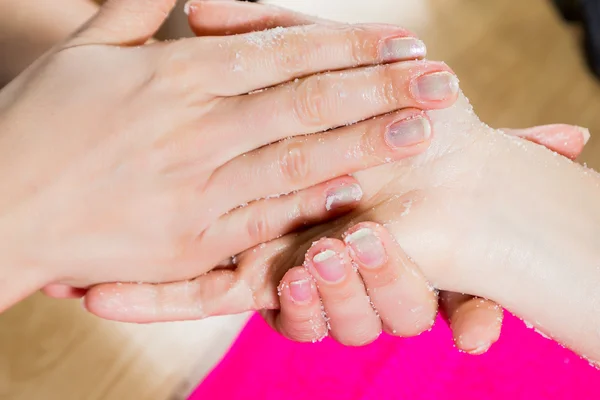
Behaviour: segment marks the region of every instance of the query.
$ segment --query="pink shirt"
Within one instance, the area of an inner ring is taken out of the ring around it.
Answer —
[[[438,320],[434,329],[416,338],[404,339],[383,335],[373,344],[360,348],[346,348],[328,339],[316,344],[297,344],[283,338],[269,328],[259,316],[254,316],[223,360],[189,398],[195,400],[219,399],[304,400],[333,399],[338,400],[445,399],[467,400],[564,399],[575,400],[600,399],[600,372],[573,353],[529,329],[519,319],[506,314],[501,340],[484,356],[473,356],[460,353],[453,347],[449,328],[442,320]]]

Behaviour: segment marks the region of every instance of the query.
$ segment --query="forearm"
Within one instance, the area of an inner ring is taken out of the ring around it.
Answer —
[[[558,157],[553,160],[545,156],[537,163],[534,154],[529,153],[527,157],[523,157],[519,166],[513,157],[510,169],[521,172],[521,183],[514,183],[523,189],[515,193],[522,205],[521,210],[517,211],[509,205],[491,205],[498,210],[506,210],[495,223],[509,228],[506,232],[520,232],[501,242],[512,249],[506,253],[505,262],[495,271],[486,294],[543,332],[592,360],[600,361],[600,178],[596,173]],[[492,245],[488,256],[494,253]]]
[[[98,6],[90,0],[40,0],[35,2],[16,0],[0,0],[0,87],[6,84],[52,46],[66,37],[88,20],[97,10]]]

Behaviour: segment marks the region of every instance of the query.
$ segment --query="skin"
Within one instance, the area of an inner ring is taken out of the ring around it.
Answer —
[[[62,0],[58,5],[56,1],[48,2],[37,2],[34,6],[28,2],[6,1],[1,4],[2,8],[0,30],[0,53],[6,55],[0,74],[8,82],[49,48],[64,40],[74,31],[98,11],[98,5],[85,0]],[[333,24],[333,22],[316,19],[274,7],[256,7],[250,4],[235,2],[203,2],[189,4],[189,23],[198,36],[220,36],[230,34],[240,34],[282,26],[295,26],[315,23],[324,24]],[[497,306],[491,301],[441,291],[440,306],[450,319],[456,338],[464,338],[456,344],[464,350],[469,351],[469,337],[474,342],[494,342],[500,331],[496,323],[501,315]],[[574,157],[581,147],[566,146],[554,139],[558,132],[562,137],[566,133],[581,135],[575,128],[562,126],[558,130],[553,127],[541,127],[535,130],[514,130],[506,132],[539,142],[563,154]],[[304,208],[303,223],[310,222],[311,218],[331,217],[345,210],[323,210],[323,196],[328,187],[319,186],[295,196],[299,202],[314,205]],[[290,221],[285,207],[297,208],[292,201],[280,204],[280,213],[271,208],[262,218],[248,219],[236,222],[247,225],[253,232],[252,226],[269,226],[272,232],[283,231]],[[71,298],[84,296],[87,290],[64,284],[54,283],[43,287],[44,293],[54,298]],[[294,332],[302,329],[290,328],[282,332],[293,340],[316,340],[314,336],[295,335]],[[286,313],[294,322],[299,319],[292,313],[287,313],[285,303],[282,299],[282,320],[286,321]],[[424,280],[419,287],[427,289],[428,285]],[[344,208],[351,209],[355,204],[349,204]],[[365,288],[371,290],[367,281]],[[17,49],[13,43],[20,43]],[[460,315],[459,323],[454,323]],[[422,312],[428,312],[426,306]],[[379,315],[384,314],[378,309]],[[358,342],[356,338],[350,341]]]
[[[361,195],[360,190],[347,193],[357,183],[348,173],[420,153],[429,145],[433,131],[421,109],[448,107],[458,96],[452,71],[442,63],[423,61],[396,62],[407,54],[394,51],[398,39],[419,43],[403,29],[385,25],[305,26],[231,37],[206,37],[145,45],[173,6],[173,0],[162,0],[150,9],[143,0],[112,0],[83,28],[41,58],[0,92],[0,150],[3,154],[1,178],[7,194],[0,201],[0,231],[4,238],[0,311],[35,290],[53,284],[83,287],[110,280],[160,282],[191,278],[218,265],[224,259],[311,222],[335,217],[355,206]],[[420,120],[424,135],[393,143],[388,140],[391,127]],[[432,96],[423,91],[422,82],[430,76],[443,81]],[[266,197],[300,191],[273,199]],[[388,63],[379,69],[371,64]],[[62,135],[47,135],[49,130]]]
[[[448,292],[442,292],[442,305],[451,321],[457,343],[460,348],[471,353],[478,354],[484,351],[497,339],[499,332],[499,317],[501,313],[497,305],[490,301],[479,298]],[[275,327],[292,339],[304,341],[313,340],[323,335],[315,326],[326,326],[322,323],[316,323],[315,319],[321,317],[320,306],[317,297],[312,297],[312,301],[297,308],[289,295],[289,288],[292,282],[305,280],[307,272],[302,269],[297,268],[289,271],[283,281],[279,291],[281,295],[281,315],[275,315],[276,318],[268,317]],[[559,126],[549,126],[520,131],[504,131],[509,134],[515,134],[546,146],[570,157],[576,156],[589,136],[584,136],[581,131],[573,127]],[[196,302],[200,301],[210,307],[196,308],[196,312],[200,311],[199,317],[202,313],[223,312],[215,303],[223,304],[217,301],[213,303],[210,299],[210,295],[197,298],[191,293],[189,299],[182,299],[178,310],[179,314],[173,313],[169,316],[168,310],[161,310],[161,303],[155,299],[151,304],[143,304],[126,316],[129,305],[120,303],[121,310],[104,311],[103,316],[107,315],[121,319],[143,321],[148,319],[144,312],[144,307],[168,318],[186,317],[185,305],[192,299]],[[386,300],[379,301],[375,299],[374,304],[380,316],[384,316],[383,326],[389,331],[404,335],[419,333],[422,329],[427,327],[427,323],[421,327],[413,323],[405,323],[409,320],[400,318],[400,326],[389,330],[389,325],[398,325],[399,321],[389,321],[394,318],[394,313],[386,313],[392,316],[386,317],[382,308],[386,308]],[[380,292],[379,287],[373,287],[361,272],[363,282],[359,285],[350,286],[346,293],[321,293],[321,298],[326,305],[328,301],[333,302],[337,299],[348,298],[348,294],[361,294],[364,299],[365,286],[368,293],[376,289]],[[335,333],[345,331],[336,327],[336,322],[328,311],[333,333],[340,341],[352,344],[359,344],[372,340],[381,329],[381,322],[378,328],[376,319],[370,318],[373,322],[371,332],[362,337],[350,337]],[[432,304],[430,290],[421,290],[422,295],[420,300],[418,294],[413,296],[412,301],[417,300],[415,304],[426,304],[421,314],[414,316],[423,321],[430,321],[436,309]],[[198,286],[206,292],[209,282],[220,287],[215,281],[228,281],[229,277],[224,274],[211,281],[214,276],[201,277],[192,284],[185,283],[186,290]],[[258,28],[266,19],[260,16],[250,22],[239,22],[233,18],[226,19],[242,25],[229,25],[226,30],[238,32],[247,27]],[[253,255],[241,259],[237,273],[242,276],[242,280],[254,281],[249,275],[245,275],[250,268],[244,268],[255,261]],[[300,17],[292,18],[280,10],[272,9],[275,14],[267,19],[270,23],[283,21],[287,19],[296,23]],[[397,298],[401,298],[403,294],[396,286],[397,280],[391,279],[386,290]],[[171,310],[175,309],[177,286],[173,285],[170,290],[173,298],[165,299]],[[389,274],[397,274],[405,263],[390,263],[386,266]],[[203,30],[209,31],[214,35],[217,31],[214,25],[210,26],[219,18],[206,18],[204,23],[210,25]],[[210,3],[202,3],[202,10],[205,14],[216,7],[211,7]],[[427,289],[426,282],[422,279],[420,285],[411,285]],[[356,318],[350,319],[349,326],[357,326]],[[372,317],[372,310],[367,306],[364,312]],[[156,292],[142,288],[148,293],[161,294],[160,290]],[[260,303],[255,290],[255,296],[249,303],[253,301]],[[197,32],[201,31],[202,24],[196,24]],[[256,285],[249,284],[251,292],[260,283]],[[369,325],[366,319],[361,321],[361,325]],[[226,298],[235,304],[231,299],[228,292]],[[194,18],[193,12],[189,18]],[[216,292],[211,287],[211,293]],[[354,336],[351,331],[349,336]],[[359,265],[359,261],[353,260]],[[241,278],[237,276],[233,280]],[[144,300],[141,296],[138,300]],[[216,12],[222,11],[223,7]]]
[[[0,58],[2,62],[0,66],[0,87],[8,83],[41,55],[47,51],[53,46],[62,41],[75,31],[98,11],[98,6],[89,0],[42,0],[34,2],[25,2],[17,0],[3,0],[0,4]]]
[[[184,284],[137,286],[125,285],[106,285],[93,288],[86,298],[88,310],[105,317],[131,317],[134,304],[138,319],[173,317],[171,306],[175,307],[179,316],[199,316],[250,309],[278,308],[277,284],[290,267],[302,264],[305,252],[311,245],[334,251],[340,258],[342,250],[317,239],[324,237],[337,237],[360,221],[374,221],[385,226],[435,288],[474,295],[494,300],[556,340],[591,360],[599,359],[597,306],[600,275],[596,266],[598,257],[597,237],[600,218],[597,201],[600,196],[600,179],[593,172],[541,147],[494,131],[479,121],[466,100],[462,97],[456,105],[446,110],[428,112],[436,130],[436,138],[426,153],[411,160],[392,163],[355,174],[365,191],[365,196],[358,210],[330,224],[282,238],[268,245],[243,254],[235,271],[216,271]],[[101,299],[108,293],[111,301]]]

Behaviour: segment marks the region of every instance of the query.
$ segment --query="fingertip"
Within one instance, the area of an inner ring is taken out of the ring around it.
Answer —
[[[278,289],[278,293],[281,299],[281,305],[282,309],[288,305],[304,306],[313,303],[318,297],[318,293],[312,277],[308,271],[302,267],[294,267],[287,272],[282,279]]]
[[[328,328],[320,303],[318,292],[316,286],[312,277],[306,269],[302,267],[294,267],[285,274],[280,284],[279,291],[281,311],[275,320],[274,326],[282,335],[291,340],[299,342],[314,342],[319,341],[326,337],[328,332]]]
[[[337,253],[345,253],[345,244],[341,240],[333,238],[324,237],[319,239],[312,243],[306,253],[305,258],[305,267],[307,262],[311,264],[316,255],[328,250],[334,251]]]
[[[451,325],[455,344],[459,350],[472,355],[480,355],[486,353],[491,347],[500,337],[503,315],[502,309],[494,303],[485,299],[473,298],[459,307],[454,313],[451,320]]]
[[[355,178],[349,176],[328,182],[325,191],[325,211],[337,214],[348,211],[355,208],[360,202],[363,196],[363,191],[359,183]]]
[[[586,145],[591,137],[591,135],[589,129],[582,127],[577,126],[576,128],[581,134],[583,138],[584,147]]]

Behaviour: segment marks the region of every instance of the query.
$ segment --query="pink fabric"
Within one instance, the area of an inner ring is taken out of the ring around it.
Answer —
[[[488,354],[477,357],[459,353],[451,344],[450,328],[440,319],[433,330],[416,338],[402,339],[384,335],[374,343],[362,348],[346,348],[330,340],[315,344],[297,344],[283,338],[269,328],[258,315],[253,317],[227,355],[191,396],[191,400],[220,399],[305,400],[332,399],[339,400],[436,399],[485,400],[546,399],[564,399],[575,400],[600,399],[600,372],[571,352],[542,337],[514,317],[507,314],[501,339]]]

